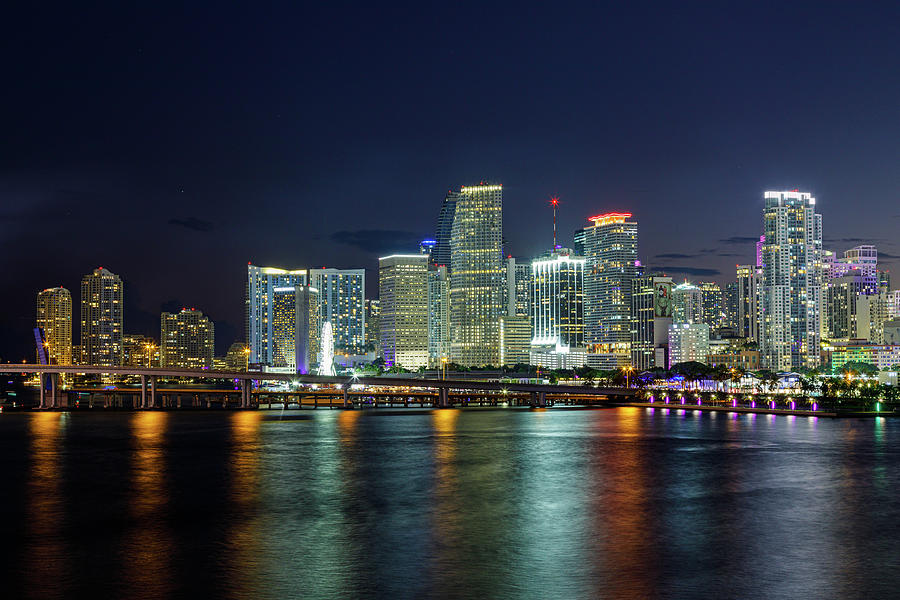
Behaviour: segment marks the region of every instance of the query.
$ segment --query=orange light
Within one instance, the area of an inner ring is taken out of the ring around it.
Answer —
[[[616,223],[622,223],[628,218],[633,217],[631,213],[614,213],[607,213],[591,217],[587,220],[593,221],[595,226],[606,225]]]

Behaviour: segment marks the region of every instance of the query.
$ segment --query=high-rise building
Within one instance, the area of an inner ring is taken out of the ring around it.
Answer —
[[[275,289],[297,288],[306,286],[308,282],[306,270],[287,270],[278,268],[264,267],[248,264],[247,305],[247,344],[250,350],[249,363],[273,366],[278,362],[274,340],[278,338],[284,340],[289,337],[284,332],[278,333],[274,315],[276,294]]]
[[[723,293],[721,288],[716,282],[699,282],[698,286],[701,292],[702,308],[702,322],[706,323],[713,330],[717,330],[723,328],[725,323]]]
[[[72,303],[70,291],[63,287],[47,288],[37,294],[36,326],[43,330],[49,364],[60,365],[68,365],[73,364],[72,357]]]
[[[102,366],[120,366],[123,360],[123,284],[121,278],[103,267],[99,267],[83,277],[81,286],[81,360],[83,364]]]
[[[736,281],[727,283],[723,292],[723,303],[724,327],[732,331],[732,335],[738,335],[738,315],[739,293],[738,283]]]
[[[130,367],[139,367],[148,368],[161,366],[161,356],[160,347],[153,338],[147,336],[135,334],[127,334],[123,336],[123,365]]]
[[[449,296],[450,284],[447,268],[443,265],[437,266],[430,265],[428,271],[428,366],[432,368],[440,367],[443,363],[450,360]]]
[[[376,299],[365,299],[366,323],[366,345],[367,351],[374,351],[380,356],[379,336],[380,328],[380,300]]]
[[[531,318],[515,316],[500,316],[500,348],[499,352],[500,366],[513,366],[517,364],[528,364],[532,333]]]
[[[528,317],[531,313],[530,305],[531,301],[531,280],[532,270],[530,262],[509,256],[506,260],[505,282],[507,298],[507,303],[503,314],[509,316]]]
[[[679,363],[695,361],[705,363],[709,354],[709,326],[704,323],[674,323],[669,328],[669,368]]]
[[[758,342],[760,338],[760,321],[762,282],[762,268],[752,265],[736,265],[737,301],[737,330],[738,336],[750,341]]]
[[[297,288],[293,286],[273,287],[271,296],[272,304],[269,313],[272,321],[271,336],[269,343],[272,353],[272,359],[268,366],[279,368],[284,368],[290,371],[296,371],[297,317]]]
[[[451,267],[451,243],[452,231],[455,215],[458,193],[451,190],[449,190],[444,200],[439,214],[436,233],[433,247],[431,251],[430,258],[431,264],[446,266],[450,271]]]
[[[672,292],[673,306],[673,317],[674,323],[680,324],[685,323],[700,323],[704,322],[703,299],[702,290],[698,287],[687,282],[684,282],[674,287]]]
[[[633,280],[632,302],[631,363],[638,371],[656,367],[666,368],[668,353],[668,330],[673,321],[673,282],[671,277],[650,275],[638,277]]]
[[[533,260],[531,264],[532,272],[532,326],[533,334],[532,345],[563,347],[584,347],[584,283],[585,259],[574,255],[570,249],[558,249],[550,252],[548,256]]]
[[[763,324],[760,342],[764,366],[774,371],[788,371],[803,368],[815,368],[820,362],[821,325],[820,320],[822,297],[822,217],[815,212],[815,198],[808,193],[796,191],[767,191],[764,195],[765,243],[762,250],[763,275],[762,298],[762,313]]]
[[[502,185],[483,184],[463,186],[457,197],[451,239],[451,361],[464,366],[498,365],[499,360],[499,320],[509,300],[504,291],[504,267],[502,255]]]
[[[886,308],[889,319],[896,319],[900,318],[900,290],[894,290],[886,293]]]
[[[294,355],[296,372],[303,375],[313,373],[321,347],[321,328],[318,289],[308,286],[300,286],[295,289],[295,346]]]
[[[379,259],[379,295],[381,306],[380,329],[380,343],[386,367],[401,366],[410,370],[427,366],[429,349],[428,322],[428,286],[427,255],[388,255]]]
[[[628,355],[631,336],[631,304],[632,280],[636,275],[637,263],[638,223],[628,220],[633,216],[629,213],[607,213],[589,218],[593,224],[584,229],[584,255],[586,259],[585,276],[585,342],[590,345],[602,345],[613,351]]]
[[[823,253],[823,270],[827,274],[826,281],[850,275],[856,277],[862,285],[861,293],[867,295],[876,293],[878,286],[877,249],[872,245],[860,245],[845,251],[843,258],[837,259],[832,251]]]
[[[823,297],[823,313],[822,317],[825,322],[823,329],[825,337],[831,342],[844,341],[860,337],[857,325],[857,300],[859,296],[865,295],[866,283],[860,273],[849,273],[842,276],[830,278],[825,287]]]
[[[352,354],[363,353],[365,345],[365,312],[364,307],[365,269],[342,269],[324,268],[308,270],[310,285],[318,290],[321,323],[328,321],[332,324],[335,349]]]
[[[212,367],[214,348],[214,324],[200,310],[183,308],[179,313],[162,312],[161,319],[160,354],[162,366],[168,368],[208,369]]]

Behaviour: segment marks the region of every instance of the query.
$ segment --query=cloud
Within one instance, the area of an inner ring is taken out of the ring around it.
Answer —
[[[701,268],[678,266],[666,266],[661,270],[668,272],[697,276],[713,276],[721,274],[721,271],[717,269]]]
[[[213,223],[208,221],[202,220],[195,217],[189,217],[185,219],[179,219],[173,218],[168,221],[168,225],[180,226],[198,232],[210,232],[213,228]]]
[[[680,259],[693,258],[699,255],[695,254],[670,253],[664,253],[662,254],[657,254],[654,258],[665,259]]]
[[[880,250],[878,252],[878,258],[884,258],[892,260],[899,259],[900,259],[900,256],[884,252]]]
[[[409,231],[389,230],[376,230],[337,231],[329,237],[334,243],[351,246],[375,254],[382,254],[392,252],[416,252],[420,241],[424,238],[420,235]]]
[[[759,241],[759,237],[735,236],[718,240],[725,244],[747,244],[754,243]]]

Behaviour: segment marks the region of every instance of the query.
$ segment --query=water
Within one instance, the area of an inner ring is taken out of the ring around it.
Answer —
[[[0,415],[0,543],[4,597],[68,597],[329,598],[615,598],[638,597],[727,598],[853,598],[894,596],[900,582],[900,448],[900,420],[846,420],[686,412],[674,409],[625,408],[605,410],[328,411],[280,412],[7,413]]]

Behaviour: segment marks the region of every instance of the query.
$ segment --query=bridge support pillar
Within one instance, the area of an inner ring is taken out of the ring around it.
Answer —
[[[530,403],[531,407],[546,407],[546,396],[545,392],[531,392]]]
[[[156,407],[156,376],[151,374],[150,379],[150,392],[149,405],[152,409]]]
[[[140,408],[144,409],[147,408],[147,375],[141,375],[141,397]]]
[[[57,373],[50,374],[51,396],[50,404],[51,408],[59,408],[58,392],[59,376]]]
[[[349,408],[349,394],[348,390],[345,386],[342,391],[343,408]]]
[[[241,408],[249,408],[250,404],[250,387],[251,381],[248,379],[241,379]]]
[[[45,390],[46,382],[45,377],[43,373],[39,373],[40,391],[39,404],[39,408],[43,409],[46,408],[46,403]]]
[[[439,388],[438,401],[438,408],[450,408],[449,397],[449,393],[447,388]]]

